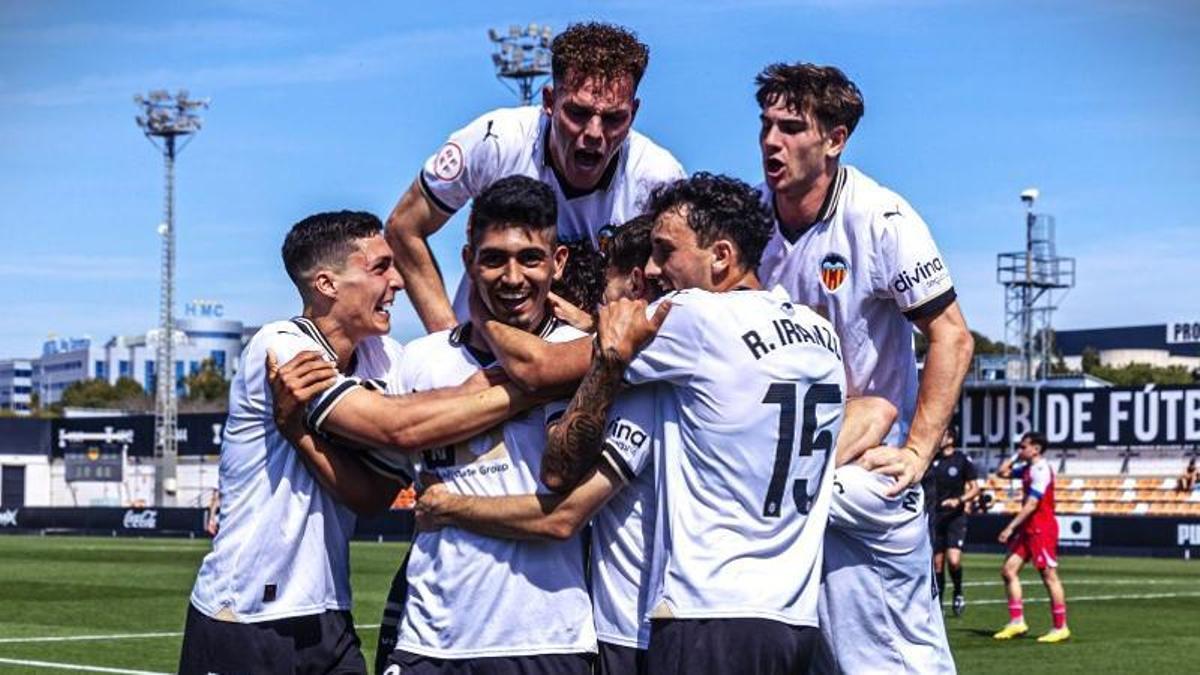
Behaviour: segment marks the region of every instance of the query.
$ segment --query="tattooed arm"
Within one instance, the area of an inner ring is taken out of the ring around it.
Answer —
[[[639,349],[654,336],[670,309],[670,303],[662,303],[652,317],[647,318],[645,313],[646,303],[641,301],[620,300],[601,307],[598,317],[598,332],[594,342],[592,364],[561,419],[549,429],[547,447],[542,461],[541,480],[550,491],[561,493],[571,490],[593,468],[601,451],[606,419],[613,400],[620,388],[625,369]]]
[[[620,388],[625,365],[613,351],[600,349],[598,338],[594,346],[592,364],[562,418],[549,428],[547,446],[542,462],[541,480],[549,490],[559,493],[569,492],[593,468],[600,454],[606,419],[613,400]]]

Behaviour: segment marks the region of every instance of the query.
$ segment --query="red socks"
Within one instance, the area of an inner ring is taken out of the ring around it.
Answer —
[[[1066,624],[1066,604],[1052,604],[1052,610],[1053,626],[1055,630],[1063,628]]]
[[[1016,623],[1023,620],[1023,600],[1010,600],[1008,606],[1010,617],[1010,623]]]

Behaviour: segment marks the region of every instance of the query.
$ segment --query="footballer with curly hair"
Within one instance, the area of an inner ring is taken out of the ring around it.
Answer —
[[[536,178],[553,187],[559,209],[558,233],[561,241],[588,239],[595,245],[599,229],[610,223],[623,223],[640,213],[640,205],[653,187],[684,176],[683,169],[671,154],[631,128],[639,108],[637,89],[649,62],[649,48],[629,30],[612,24],[591,22],[572,25],[552,41],[552,83],[543,89],[540,105],[492,110],[457,131],[428,159],[387,220],[387,236],[411,300],[426,329],[431,332],[453,327],[467,316],[467,285],[460,283],[453,308],[427,241],[452,215],[499,178],[515,174]]]

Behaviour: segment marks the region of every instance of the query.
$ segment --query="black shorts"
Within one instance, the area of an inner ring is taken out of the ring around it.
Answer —
[[[595,655],[590,653],[568,654],[547,654],[526,656],[447,659],[428,657],[401,650],[395,650],[389,654],[383,675],[592,675],[592,663]]]
[[[599,641],[596,674],[601,675],[644,675],[649,672],[647,665],[647,650]]]
[[[180,674],[235,673],[313,673],[358,674],[366,672],[366,665],[350,611],[327,611],[319,614],[254,623],[241,623],[221,621],[208,617],[189,604],[179,667]]]
[[[388,594],[380,624],[377,641],[377,646],[374,666],[376,675],[382,675],[386,669],[389,656],[395,648],[398,639],[399,623],[402,617],[408,587],[407,578],[407,566],[410,554],[406,552],[404,559],[394,577]]]
[[[933,546],[934,552],[942,552],[950,548],[962,550],[964,546],[967,532],[967,516],[963,511],[938,514],[934,529]]]
[[[808,672],[820,643],[819,629],[807,626],[795,626],[772,620],[752,618],[723,618],[719,619],[656,619],[651,622],[651,637],[648,652],[648,672],[657,675],[673,674],[686,675],[789,675]]]

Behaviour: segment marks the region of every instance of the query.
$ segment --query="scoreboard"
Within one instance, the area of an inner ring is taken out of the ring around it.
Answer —
[[[89,481],[100,482],[121,482],[123,478],[124,456],[125,445],[119,443],[91,442],[69,442],[64,450],[65,478],[67,482]]]

